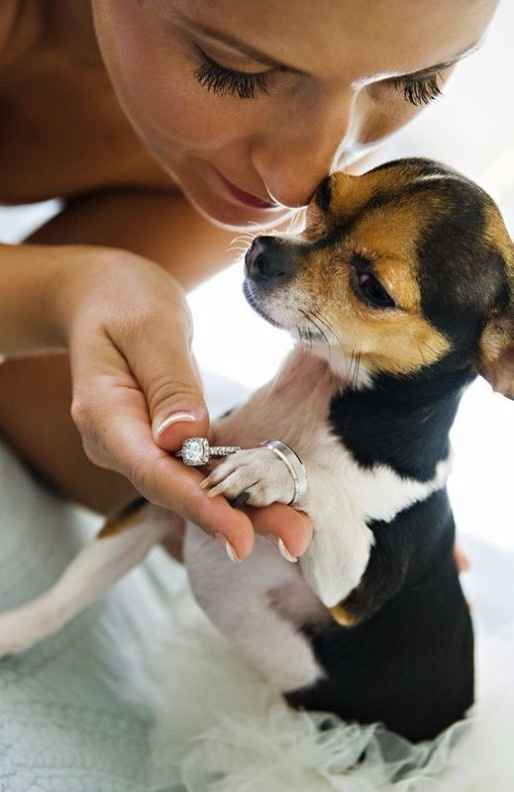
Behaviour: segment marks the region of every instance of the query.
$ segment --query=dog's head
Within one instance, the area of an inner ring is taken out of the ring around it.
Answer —
[[[358,358],[368,373],[411,374],[447,358],[458,367],[473,365],[498,390],[514,398],[514,247],[493,199],[466,178],[434,161],[411,159],[387,163],[358,178],[335,172],[320,185],[307,211],[307,229],[298,236],[282,235],[257,237],[246,255],[245,293],[250,304],[270,322],[289,330],[319,353],[333,360]]]

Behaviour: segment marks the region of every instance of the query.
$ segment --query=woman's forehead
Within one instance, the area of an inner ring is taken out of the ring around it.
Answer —
[[[399,75],[414,72],[453,59],[479,42],[498,5],[498,0],[372,0],[257,0],[251,3],[235,0],[171,0],[167,9],[188,27],[201,26],[221,33],[302,71],[325,78],[340,78],[342,69],[347,70],[347,80],[361,78],[369,72],[370,77]]]

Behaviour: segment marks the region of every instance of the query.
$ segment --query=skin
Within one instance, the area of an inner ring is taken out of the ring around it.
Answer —
[[[221,496],[210,500],[200,488],[201,473],[187,470],[167,454],[191,434],[208,434],[208,416],[190,347],[191,325],[183,293],[231,262],[227,249],[236,232],[274,227],[291,217],[291,210],[305,205],[323,176],[337,167],[356,174],[365,170],[365,156],[423,109],[409,103],[393,80],[444,63],[477,47],[498,5],[494,0],[420,0],[414,5],[408,0],[319,0],[314,18],[310,0],[260,0],[256,3],[167,0],[4,0],[0,14],[0,101],[9,109],[0,122],[0,202],[14,204],[59,197],[65,201],[61,213],[40,229],[16,253],[27,272],[42,273],[40,291],[32,292],[31,279],[11,298],[0,278],[0,299],[18,308],[1,329],[8,361],[0,367],[0,425],[4,435],[39,476],[60,493],[106,513],[139,492],[229,540],[240,559],[252,552],[254,530],[283,539],[292,556],[301,555],[308,545],[312,529],[306,517],[279,503],[259,511],[232,509]],[[200,67],[198,47],[225,68],[253,74],[267,72],[267,92],[248,98],[210,93],[194,74]],[[208,26],[288,65],[279,69],[205,33]],[[249,208],[237,202],[221,178],[262,200],[274,203],[271,209]],[[193,421],[175,423],[159,434],[158,426],[175,411],[191,413]],[[0,264],[8,276],[16,249],[0,245]],[[438,69],[441,88],[455,66]],[[44,322],[31,306],[47,305]]]

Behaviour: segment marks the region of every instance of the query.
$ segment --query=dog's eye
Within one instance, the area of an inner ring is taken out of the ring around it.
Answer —
[[[379,309],[389,309],[395,307],[395,303],[376,277],[369,271],[360,267],[352,267],[350,279],[350,283],[353,290],[357,297],[368,306]]]

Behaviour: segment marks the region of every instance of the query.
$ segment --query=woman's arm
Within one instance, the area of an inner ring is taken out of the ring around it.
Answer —
[[[69,202],[65,209],[32,235],[27,241],[32,243],[57,245],[70,244],[96,245],[118,248],[140,255],[158,264],[172,275],[187,291],[230,264],[235,255],[229,252],[229,246],[238,233],[216,227],[201,216],[180,193],[137,189],[112,189],[77,198]]]
[[[50,247],[21,246],[0,244],[0,356],[4,357],[38,353],[47,350],[64,349],[64,339],[58,330],[58,323],[50,319],[56,308],[52,305],[53,295],[53,284],[59,282],[61,269],[65,266],[66,252],[58,248]],[[82,251],[79,247],[74,250],[74,256],[80,258]]]

